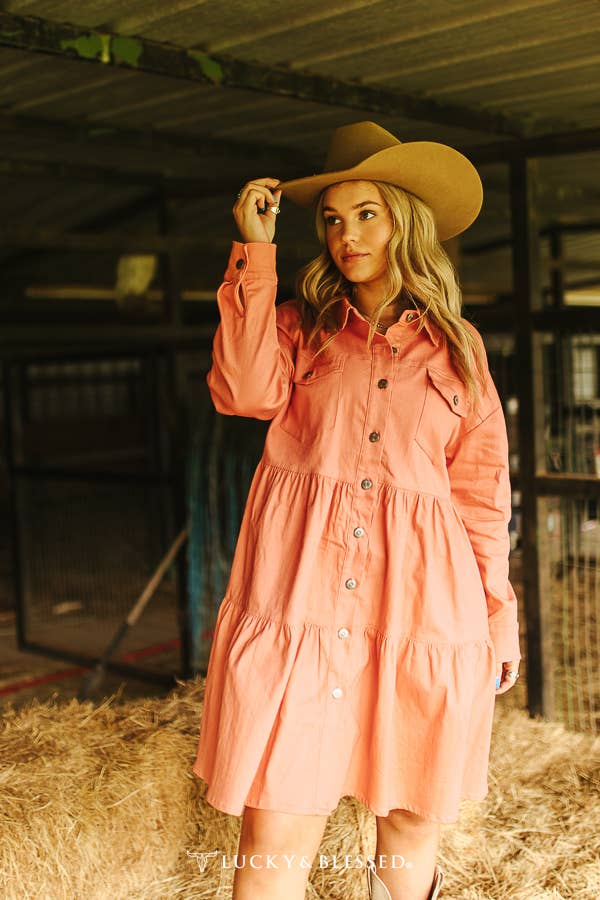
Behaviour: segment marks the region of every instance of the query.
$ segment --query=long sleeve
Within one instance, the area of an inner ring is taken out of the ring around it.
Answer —
[[[476,425],[467,429],[447,455],[447,463],[453,503],[463,522],[469,536],[479,567],[486,597],[490,635],[499,662],[520,659],[518,611],[516,595],[509,580],[509,560],[510,542],[508,527],[511,515],[511,490],[509,474],[507,431],[502,406],[488,370],[487,377],[489,396],[492,401]]]
[[[272,419],[288,398],[295,361],[295,347],[292,329],[287,327],[283,317],[278,317],[275,304],[277,281],[275,260],[276,244],[264,242],[243,243],[234,240],[223,281],[217,293],[220,320],[213,339],[212,364],[206,379],[216,410],[221,413],[263,419]]]

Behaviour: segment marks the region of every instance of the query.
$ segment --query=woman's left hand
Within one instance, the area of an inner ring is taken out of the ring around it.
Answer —
[[[496,695],[504,693],[512,688],[517,681],[519,664],[519,661],[506,661],[497,667],[496,672],[496,683],[499,676],[500,678],[500,687],[495,690]],[[507,675],[509,672],[513,673],[512,676]]]

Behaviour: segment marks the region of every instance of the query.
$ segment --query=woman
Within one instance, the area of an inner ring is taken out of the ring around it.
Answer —
[[[508,577],[510,494],[506,425],[479,331],[460,315],[461,301],[454,270],[439,242],[465,230],[477,216],[482,202],[481,180],[471,163],[454,149],[432,142],[403,143],[375,123],[361,122],[333,132],[324,173],[290,182],[261,177],[245,184],[232,210],[242,241],[235,241],[218,298],[220,315],[207,382],[218,412],[272,420],[249,492],[225,597],[219,610],[209,662],[195,774],[208,782],[207,801],[222,811],[243,817],[234,886],[235,900],[303,897],[312,861],[320,845],[327,818],[344,795],[358,797],[377,817],[377,849],[368,869],[369,895],[376,900],[434,900],[444,877],[436,862],[441,822],[457,822],[460,799],[484,799],[495,697],[515,684],[520,656],[516,598]],[[275,306],[277,280],[273,239],[281,195],[303,206],[314,205],[322,253],[297,274],[296,298]],[[280,865],[248,863],[274,854]]]

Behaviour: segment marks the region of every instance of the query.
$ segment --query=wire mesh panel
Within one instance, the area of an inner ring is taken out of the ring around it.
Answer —
[[[167,367],[159,352],[153,351],[143,355],[124,353],[68,358],[19,361],[5,366],[9,435],[7,455],[13,488],[13,523],[16,551],[18,615],[20,643],[27,647],[78,660],[98,659],[149,581],[174,536],[173,475],[165,450],[166,432],[163,413]],[[156,590],[135,628],[129,631],[113,660],[128,662],[140,677],[155,675],[168,683],[181,670],[178,604],[181,584],[173,564]]]
[[[50,646],[58,651],[74,651],[90,657],[100,656],[119,623],[123,620],[150,578],[163,552],[161,535],[163,512],[160,488],[148,483],[109,482],[22,477],[18,493],[18,510],[21,523],[21,552],[27,563],[23,568],[22,587],[25,639],[34,643]],[[176,581],[173,573],[164,578],[136,627],[130,631],[120,649],[121,658],[130,651],[171,642],[173,646],[169,654],[146,659],[145,666],[167,665],[167,671],[178,658],[178,643]]]
[[[554,680],[555,708],[567,726],[596,733],[600,732],[600,662],[599,657],[600,635],[600,574],[598,568],[600,553],[600,526],[596,518],[590,518],[590,505],[588,500],[568,497],[545,497],[539,499],[540,521],[547,531],[545,543],[551,572],[552,636],[555,676]]]
[[[554,337],[544,336],[544,390],[546,470],[562,489],[553,496],[549,485],[546,496],[538,498],[539,521],[551,576],[552,609],[551,630],[555,663],[554,695],[557,713],[569,727],[599,732],[600,728],[600,668],[599,661],[600,617],[600,523],[597,479],[600,474],[600,335],[570,332]],[[576,479],[577,490],[568,486]]]
[[[599,381],[600,335],[584,334],[566,334],[561,336],[546,336],[544,351],[544,387],[546,412],[547,470],[552,472],[577,473],[600,476],[600,400]]]
[[[599,649],[600,627],[600,520],[596,479],[600,474],[600,334],[541,332],[535,335],[536,357],[539,362],[539,412],[542,438],[540,452],[541,463],[536,481],[538,520],[537,541],[543,593],[541,604],[547,619],[546,640],[549,644],[552,670],[544,673],[551,687],[553,715],[570,728],[598,733],[600,726],[600,680]],[[519,365],[511,335],[485,335],[490,366],[503,403],[509,439],[509,458],[513,493],[512,516],[509,528],[511,539],[511,576],[519,601],[523,651],[526,647],[527,619],[522,587],[519,580],[522,525],[518,433],[519,400],[515,380]],[[522,691],[527,679],[527,658],[520,665],[523,678],[518,686]],[[518,693],[511,692],[510,702],[519,702]]]

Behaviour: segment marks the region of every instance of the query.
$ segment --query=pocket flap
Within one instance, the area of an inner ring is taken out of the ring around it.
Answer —
[[[293,380],[294,384],[310,385],[324,376],[341,370],[344,365],[344,357],[340,356],[333,359],[323,360],[318,359],[311,363],[310,359],[298,360],[296,366],[293,376]]]
[[[452,412],[461,417],[467,416],[470,409],[470,404],[466,387],[459,379],[444,375],[437,370],[427,367],[428,377],[438,392],[443,396]]]

